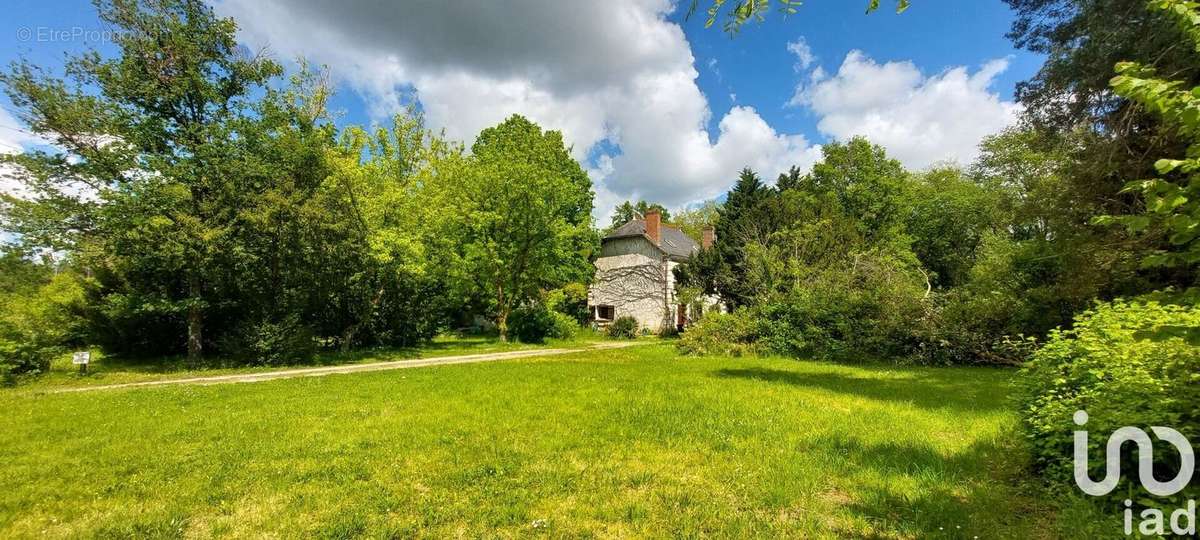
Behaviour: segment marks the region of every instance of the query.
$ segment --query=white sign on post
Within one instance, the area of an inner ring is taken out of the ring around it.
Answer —
[[[90,351],[81,351],[73,353],[73,364],[78,365],[87,365],[90,361]]]

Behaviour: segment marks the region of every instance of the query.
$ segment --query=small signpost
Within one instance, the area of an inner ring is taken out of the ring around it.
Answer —
[[[81,374],[86,374],[88,365],[90,361],[90,351],[78,351],[73,353],[72,363],[79,366],[79,370]]]

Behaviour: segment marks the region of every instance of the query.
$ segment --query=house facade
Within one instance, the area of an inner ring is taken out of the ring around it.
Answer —
[[[650,211],[641,219],[635,219],[621,226],[602,239],[600,255],[595,262],[596,275],[587,297],[593,321],[603,327],[618,317],[631,316],[637,319],[640,329],[658,332],[670,327],[682,328],[694,315],[688,306],[680,305],[676,298],[674,268],[687,260],[702,248],[681,230],[661,224],[661,215],[656,211]],[[705,247],[710,246],[713,238],[711,229],[706,229],[704,236]]]

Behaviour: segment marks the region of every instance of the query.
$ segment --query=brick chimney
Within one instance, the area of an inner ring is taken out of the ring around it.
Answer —
[[[713,226],[709,225],[704,227],[702,233],[702,248],[706,250],[711,248],[714,242],[715,238],[715,230]]]
[[[658,209],[650,209],[645,214],[645,222],[646,234],[648,235],[655,245],[659,245],[661,241],[661,215]]]

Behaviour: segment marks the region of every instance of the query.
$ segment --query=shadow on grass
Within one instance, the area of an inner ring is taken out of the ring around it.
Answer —
[[[927,445],[895,442],[871,443],[843,436],[813,441],[823,451],[838,454],[860,482],[848,487],[855,494],[841,506],[870,527],[870,531],[857,530],[850,524],[838,525],[839,536],[874,538],[984,538],[1000,537],[1024,538],[1045,536],[1053,522],[1053,509],[1031,494],[1039,490],[1021,475],[1026,470],[1025,455],[1018,434],[1009,432],[998,437],[980,440],[964,450],[946,455]]]
[[[991,384],[971,379],[968,374],[960,370],[934,368],[915,370],[911,377],[899,378],[860,377],[834,372],[806,373],[760,367],[719,369],[712,374],[717,377],[741,379],[814,388],[876,400],[908,403],[925,408],[950,408],[982,412],[994,411],[1007,407],[1005,386],[1001,384]]]

